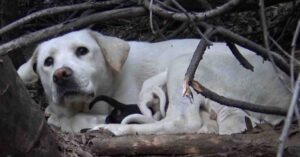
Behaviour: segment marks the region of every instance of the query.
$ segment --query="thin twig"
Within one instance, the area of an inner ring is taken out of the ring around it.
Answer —
[[[77,10],[84,10],[89,9],[106,7],[119,4],[119,3],[123,1],[124,0],[109,0],[111,1],[97,2],[87,2],[79,4],[65,6],[61,6],[57,7],[49,8],[35,12],[24,17],[12,23],[7,25],[0,29],[0,35],[1,35],[16,28],[25,24],[35,19],[40,18],[46,16],[58,14],[60,13],[73,11]]]
[[[195,23],[193,19],[189,14],[186,9],[181,6],[176,0],[171,0],[174,5],[184,13],[195,29],[200,36],[203,40],[207,40],[205,41],[209,44],[207,45],[212,45],[212,43],[209,39],[208,40],[205,36],[198,27]]]
[[[175,22],[176,21],[172,20],[167,19],[167,21],[162,27],[160,30],[162,31],[160,32],[165,32],[169,30],[167,29],[175,23]]]
[[[294,85],[293,87],[294,83],[294,75],[295,75],[294,71],[295,63],[294,64],[295,60],[295,52],[296,44],[300,30],[300,19],[299,19],[296,29],[294,33],[294,34],[291,46],[291,56],[292,56],[290,61],[290,65],[291,79],[291,86],[293,89]]]
[[[156,34],[156,31],[154,30],[153,21],[153,16],[152,12],[153,0],[150,1],[149,12],[149,21],[151,30],[153,34]]]
[[[186,29],[189,24],[189,22],[183,22],[177,29],[173,31],[168,35],[167,34],[167,38],[172,38],[176,36],[180,33]]]
[[[183,86],[183,95],[186,96],[191,94],[189,88],[190,83],[194,78],[195,73],[198,66],[203,57],[204,53],[206,49],[209,45],[208,44],[205,40],[200,40],[200,41],[192,57],[191,61],[185,74],[185,76]],[[205,32],[205,36],[208,38],[210,38],[216,31],[212,28],[210,29],[209,29]]]
[[[6,93],[9,88],[9,84],[7,84],[5,88],[4,87],[3,91],[0,91],[0,96],[1,96]]]
[[[254,68],[247,60],[239,51],[237,48],[232,42],[226,41],[227,46],[228,46],[235,57],[243,67],[249,70],[253,71],[254,69]]]
[[[274,58],[270,53],[269,39],[268,37],[269,35],[267,23],[265,13],[264,0],[259,0],[260,14],[260,19],[263,32],[264,43],[265,47],[268,51],[268,53],[267,54],[269,59],[276,74],[276,75],[283,85],[284,86],[286,86],[285,82],[280,75],[279,69],[277,67],[275,63]],[[292,73],[291,74],[291,79],[294,80]],[[294,69],[291,69],[293,70],[289,72],[294,72]]]
[[[154,20],[153,23],[154,21],[153,25],[154,23],[154,28],[157,30],[156,33],[157,34],[164,40],[167,40],[166,36],[164,35],[162,31],[159,27],[158,23]]]
[[[268,114],[281,115],[285,116],[287,112],[281,108],[268,106],[260,105],[255,104],[238,100],[227,98],[223,96],[217,94],[211,91],[202,85],[198,82],[194,80],[191,83],[192,88],[198,93],[200,93],[204,96],[223,105],[229,106],[232,107],[236,107],[242,109],[251,111],[256,112]]]
[[[277,41],[275,41],[275,39],[269,35],[269,40],[279,49],[277,50],[281,50],[279,51],[283,53],[282,54],[289,58],[291,61],[292,56],[279,45]],[[300,61],[295,58],[294,59],[295,63],[297,63],[297,65],[300,65]]]
[[[216,29],[217,30],[219,34],[223,35],[224,37],[232,42],[237,44],[241,46],[251,50],[256,53],[256,54],[261,56],[265,59],[269,58],[268,55],[268,53],[272,55],[274,59],[275,64],[283,71],[289,75],[290,75],[289,66],[285,59],[276,53],[265,48],[257,44],[250,40],[232,32],[231,31],[220,26],[217,26]]]
[[[283,27],[280,28],[282,28],[280,34],[275,36],[277,36],[277,37],[276,41],[280,41],[285,35],[287,31],[290,27],[290,26],[293,22],[295,17],[295,13],[298,9],[300,7],[300,3],[297,4],[299,5],[294,5],[293,3],[293,9],[287,14],[282,22],[285,21],[286,21]],[[292,1],[295,2],[297,1]],[[286,19],[287,18],[289,19]]]
[[[206,19],[215,17],[220,15],[234,8],[243,1],[241,0],[231,0],[221,6],[218,7],[214,9],[203,12],[191,14],[189,12],[189,16],[192,17],[193,20],[204,20]],[[162,14],[164,17],[171,18],[176,19],[174,20],[184,21],[188,20],[188,18],[185,13],[178,13],[170,11],[167,11],[163,9],[160,7],[153,5],[152,8],[153,12],[158,12],[163,11]],[[144,3],[145,7],[149,9],[150,4],[149,0],[145,0]]]
[[[292,71],[294,75],[295,60],[296,62],[295,55],[296,43],[298,39],[300,31],[300,18],[298,21],[297,27],[294,34],[291,46],[291,56],[292,54],[291,60],[292,58],[291,63],[291,73]],[[300,118],[299,109],[297,105],[295,107],[295,113],[297,120],[299,129],[300,131]]]
[[[285,61],[286,60],[276,53],[272,51],[270,51],[259,45],[245,38],[226,29],[222,27],[218,26],[215,27],[219,34],[223,35],[225,37],[234,43],[251,50],[255,52],[257,54],[261,56],[265,59],[269,58],[268,57],[268,56],[269,51],[273,57],[274,55],[274,60],[277,66],[283,71],[289,75],[290,75],[289,64]],[[171,15],[175,12],[171,12],[161,8],[155,5],[153,5],[152,8],[153,13],[154,13],[162,17],[164,17],[173,19],[178,20]],[[207,28],[212,27],[204,22],[197,23],[203,27]],[[147,8],[149,8],[148,4],[146,1],[148,0],[145,0],[144,3]],[[188,20],[187,16],[186,19],[182,21],[184,21]]]
[[[269,38],[272,43],[283,53],[281,54],[285,54],[287,57],[291,58],[291,55],[290,55],[274,40],[269,34]],[[292,93],[292,88],[291,90],[290,84],[283,80],[283,78],[279,75],[281,74],[277,73],[279,77],[279,79],[282,83],[286,89]],[[300,64],[300,62],[298,60],[294,60],[296,61],[299,66]]]
[[[145,8],[141,7],[131,7],[129,8],[119,9],[92,14],[91,15],[79,18],[73,21],[55,25],[35,32],[25,35],[22,36],[16,39],[1,45],[0,46],[0,55],[4,55],[11,51],[16,49],[27,45],[32,43],[42,41],[55,36],[60,33],[63,33],[71,31],[77,29],[81,28],[89,24],[109,19],[118,18],[135,17],[144,15],[147,13]]]
[[[295,85],[294,92],[292,98],[292,99],[288,112],[281,135],[279,138],[279,144],[278,148],[277,157],[282,157],[284,149],[285,144],[288,137],[288,133],[292,120],[295,108],[295,107],[297,104],[299,98],[300,84],[300,75],[298,75],[298,78]]]
[[[296,104],[295,108],[294,112],[295,110],[295,114],[298,126],[300,132],[300,119],[299,106],[297,105]]]
[[[268,28],[267,25],[265,14],[264,4],[264,0],[259,0],[260,14],[261,23],[262,27],[264,40],[264,44],[266,48],[266,49],[270,50],[270,48],[268,38],[269,34],[267,28]]]
[[[176,9],[172,7],[171,7],[164,3],[158,0],[156,0],[154,1],[167,9],[175,12],[179,12],[180,11]]]

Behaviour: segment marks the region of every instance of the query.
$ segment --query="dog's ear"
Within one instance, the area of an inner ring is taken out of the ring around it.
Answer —
[[[18,74],[25,84],[30,84],[38,81],[38,76],[36,72],[36,64],[38,48],[34,51],[34,52],[32,56],[27,62],[20,66],[18,70],[17,71]]]
[[[93,38],[95,38],[95,39],[101,48],[101,49],[106,60],[111,67],[118,72],[120,72],[122,67],[126,60],[129,52],[130,47],[128,43],[125,41],[121,39],[116,37],[106,36],[94,31],[89,30],[89,31]]]

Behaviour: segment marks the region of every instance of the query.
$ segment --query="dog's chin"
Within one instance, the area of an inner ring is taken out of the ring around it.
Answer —
[[[58,97],[59,102],[70,103],[86,103],[90,102],[92,98],[93,98],[95,94],[92,92],[73,91],[66,91],[64,92],[59,94]]]
[[[94,95],[94,93],[89,93],[74,91],[70,91],[66,92],[62,93],[64,94],[59,95],[58,100],[59,104],[63,105],[64,107],[72,109],[74,111],[81,112],[85,112],[89,111],[88,106],[89,102],[93,99]]]
[[[79,97],[94,97],[94,93],[90,92],[92,93],[88,93],[77,91],[68,91],[62,94],[63,99],[64,98],[68,98]]]

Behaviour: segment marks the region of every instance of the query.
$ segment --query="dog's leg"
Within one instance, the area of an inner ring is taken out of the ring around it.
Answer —
[[[105,120],[106,116],[104,115],[95,114],[83,113],[79,113],[71,117],[60,117],[58,120],[61,126],[60,127],[62,131],[71,132],[79,132],[83,129],[91,128],[97,125],[102,124],[106,121]]]
[[[56,127],[61,128],[63,126],[62,121],[62,117],[71,117],[77,112],[75,112],[72,110],[59,105],[51,104],[49,104],[45,110],[45,114],[47,118],[48,117],[47,123]],[[68,129],[66,130],[70,130],[72,129]]]
[[[214,134],[218,134],[219,132],[218,124],[217,121],[211,118],[211,113],[210,113],[206,111],[200,111],[200,113],[201,119],[203,123],[202,126],[197,132],[198,133]]]
[[[102,115],[89,113],[77,113],[68,108],[63,107],[58,105],[54,105],[52,104],[47,107],[45,111],[46,116],[48,116],[48,118],[47,123],[56,127],[61,128],[62,131],[71,132],[78,132],[83,129],[90,128],[91,128],[99,124],[101,124],[105,122],[106,115]]]

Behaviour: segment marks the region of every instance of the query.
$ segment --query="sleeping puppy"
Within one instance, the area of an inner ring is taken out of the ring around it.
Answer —
[[[106,125],[107,124],[114,123],[121,123],[123,119],[129,115],[134,114],[141,114],[141,112],[137,105],[135,104],[124,104],[112,98],[107,96],[101,95],[102,96],[98,96],[89,104],[89,108],[92,109],[95,104],[100,101],[104,101],[106,102],[113,107],[113,109],[108,115],[105,120]]]
[[[91,103],[90,101],[89,108],[90,109],[92,109],[97,102],[102,101],[103,101],[109,104],[113,109],[108,115],[105,120],[106,125],[107,124],[116,123],[128,124],[137,123],[141,124],[142,123],[149,123],[160,120],[162,117],[160,116],[165,114],[166,113],[161,114],[160,109],[160,105],[164,103],[163,107],[165,107],[166,99],[162,97],[165,97],[164,93],[158,93],[162,95],[156,97],[156,91],[163,92],[162,89],[161,89],[157,87],[155,91],[152,92],[148,91],[149,95],[152,95],[153,99],[151,97],[151,99],[147,104],[147,109],[149,109],[151,113],[151,114],[150,118],[142,114],[137,104],[124,104],[110,97],[102,95],[95,97]],[[147,94],[144,91],[145,95]],[[144,100],[148,100],[150,99],[146,99]],[[159,100],[162,99],[164,100]]]

